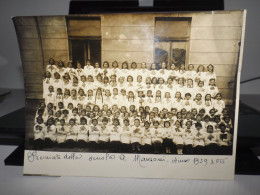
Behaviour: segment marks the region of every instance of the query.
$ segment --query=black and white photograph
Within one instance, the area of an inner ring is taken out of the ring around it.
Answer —
[[[207,12],[189,12],[138,14],[108,14],[57,16],[13,17],[16,29],[23,63],[26,95],[26,150],[59,152],[104,153],[167,155],[178,156],[195,155],[216,155],[233,156],[233,147],[236,142],[236,106],[237,82],[240,73],[239,58],[241,50],[243,19],[243,11],[220,11],[215,13]]]

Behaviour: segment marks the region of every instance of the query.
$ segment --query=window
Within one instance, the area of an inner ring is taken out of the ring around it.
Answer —
[[[69,41],[70,51],[70,58],[72,61],[73,67],[77,68],[76,67],[76,64],[78,60],[83,66],[88,58],[89,59],[93,65],[96,61],[97,62],[101,63],[101,22],[100,17],[83,17],[85,18],[79,17],[81,18],[75,17],[68,17],[67,20],[68,37]]]
[[[191,17],[155,17],[155,37],[154,41],[155,55],[154,59],[156,63],[160,63],[166,61],[168,65],[174,63],[178,68],[182,64],[187,64],[189,48],[190,33]]]

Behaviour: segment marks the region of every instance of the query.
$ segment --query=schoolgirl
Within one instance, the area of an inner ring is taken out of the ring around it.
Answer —
[[[61,79],[60,78],[60,74],[57,72],[55,72],[54,75],[54,79],[52,81],[52,86],[54,87],[54,91],[58,90],[57,89],[57,88],[61,88],[62,90],[63,86],[63,83]]]
[[[131,130],[129,124],[129,119],[124,119],[123,122],[124,126],[123,124],[120,140],[122,145],[122,149],[123,151],[121,152],[129,152],[130,148],[131,138]]]
[[[204,133],[201,131],[202,127],[201,123],[197,122],[196,124],[195,122],[195,126],[196,130],[194,132],[194,142],[193,146],[194,154],[204,154],[205,142],[204,143],[205,137],[205,133]]]
[[[100,132],[101,129],[99,125],[98,127],[98,123],[97,119],[93,118],[92,120],[92,124],[89,127],[89,141],[90,147],[94,152],[97,148],[97,145],[99,140]]]
[[[86,143],[88,142],[88,138],[89,126],[87,124],[87,119],[85,117],[81,117],[80,120],[80,125],[77,127],[79,127],[78,132],[77,140],[79,148],[83,149],[84,148],[86,147]]]
[[[120,122],[119,122],[118,118],[115,118],[113,121],[113,125],[110,132],[110,148],[112,152],[118,152],[120,148],[120,146],[121,134],[122,130],[120,126]]]
[[[79,61],[77,61],[76,65],[77,67],[75,71],[76,73],[76,75],[79,79],[83,74],[84,76],[85,71],[84,73],[84,68],[83,70]]]
[[[216,79],[212,78],[209,80],[209,82],[208,86],[206,90],[207,90],[207,93],[211,94],[211,97],[215,97],[219,92],[218,87],[216,85]]]
[[[44,132],[45,134],[44,130],[45,126],[44,128],[43,120],[41,116],[38,116],[36,119],[37,123],[34,126],[34,137],[35,149],[40,149],[43,147],[44,137],[45,139]]]
[[[51,84],[52,86],[53,78],[51,78],[51,73],[48,71],[46,71],[43,77],[43,98],[45,98],[48,93],[49,90],[48,89]]]
[[[184,130],[181,125],[181,123],[178,119],[175,123],[175,126],[173,126],[172,135],[173,139],[172,140],[173,144],[175,145],[177,150],[177,154],[181,155],[182,153],[183,155],[183,145],[184,141],[183,140]]]
[[[94,104],[99,106],[101,108],[103,105],[103,100],[102,89],[100,88],[99,87],[96,91],[95,99],[95,103]]]
[[[206,75],[205,71],[205,67],[203,65],[199,65],[197,69],[197,78],[196,76],[195,81],[197,84],[200,80],[201,81],[205,82],[206,80],[206,78],[205,73]]]
[[[183,137],[184,145],[184,153],[187,154],[193,154],[193,147],[194,133],[194,129],[192,127],[192,123],[191,121],[187,121],[185,125],[185,129]]]
[[[206,131],[205,138],[204,142],[205,140],[205,150],[206,154],[217,154],[218,145],[217,144],[217,136],[215,132],[214,134],[213,127],[212,125],[208,125]]]
[[[208,84],[210,80],[211,79],[215,79],[216,81],[216,73],[214,71],[214,66],[211,64],[210,63],[207,67],[207,72],[205,74],[206,83]]]
[[[174,100],[173,104],[174,106],[178,111],[181,110],[182,106],[183,102],[182,104],[183,100],[181,93],[182,92],[177,91],[175,94]]]
[[[171,149],[173,145],[172,144],[172,138],[173,140],[172,133],[172,129],[170,121],[164,121],[163,128],[162,132],[163,131],[162,139],[163,137],[163,147],[165,150],[166,154],[170,154],[171,153]]]
[[[95,62],[94,66],[93,75],[94,78],[97,78],[97,75],[101,75],[103,71],[100,67],[100,66],[99,62]]]
[[[54,104],[55,102],[55,97],[56,95],[54,91],[54,87],[51,85],[49,85],[48,89],[48,93],[47,91],[45,98],[44,96],[45,100],[45,104],[51,103]]]
[[[121,107],[125,105],[126,105],[127,99],[126,90],[125,89],[121,89],[120,92],[119,96],[118,97],[118,103],[119,107]]]
[[[203,102],[201,93],[197,93],[192,104],[192,108],[198,109],[196,110],[198,111],[203,108],[204,108],[204,100]]]
[[[94,68],[91,64],[90,60],[86,60],[86,65],[85,63],[84,69],[85,75],[94,75]]]
[[[95,103],[95,98],[93,94],[93,90],[89,89],[87,92],[86,106],[87,105],[93,106]]]
[[[231,134],[226,131],[226,127],[225,124],[220,124],[219,127],[220,128],[220,132],[217,133],[217,143],[219,147],[218,152],[218,154],[223,155],[230,155],[232,152],[232,134]]]
[[[59,74],[62,75],[63,75],[65,70],[64,65],[64,63],[61,59],[59,62],[58,60],[57,68],[58,69],[56,69]]]
[[[225,103],[222,99],[222,95],[221,93],[217,93],[215,98],[216,98],[213,104],[214,109],[215,107],[216,113],[217,114],[221,115],[222,111],[225,107]]]
[[[111,97],[111,102],[109,102],[113,105],[118,105],[118,98],[119,100],[118,89],[117,88],[113,88],[113,93]]]
[[[160,130],[163,130],[159,128],[159,123],[158,121],[154,121],[153,126],[153,128],[151,130],[152,134],[153,132],[152,137],[152,142],[154,149],[154,153],[157,154],[161,153],[162,143],[163,141],[162,136],[163,138],[163,132]]]
[[[52,58],[50,58],[49,61],[49,63],[46,67],[46,71],[48,71],[52,74],[54,74],[57,70],[57,68],[55,64],[55,60]]]
[[[189,64],[188,67],[188,68],[185,73],[185,79],[188,80],[186,79],[191,79],[192,81],[195,80],[195,79],[197,75],[196,71],[194,69],[194,65],[193,64]]]
[[[150,69],[149,76],[152,77],[158,77],[159,75],[158,76],[158,71],[157,64],[156,63],[152,63],[150,67]]]
[[[56,135],[57,139],[58,147],[65,147],[66,138],[67,134],[67,126],[65,122],[65,119],[61,119],[60,122],[59,126],[58,124],[57,127],[57,133]]]
[[[102,124],[100,130],[100,134],[98,142],[99,142],[100,148],[104,150],[104,149],[107,150],[109,145],[110,136],[111,126],[106,125],[108,124],[108,120],[105,116],[102,120]]]
[[[150,124],[147,120],[144,124],[144,134],[142,138],[143,152],[146,153],[151,153],[152,149],[152,138],[153,132],[151,131]]]
[[[187,111],[191,111],[192,106],[193,102],[191,98],[191,94],[190,93],[186,93],[185,96],[184,100],[182,101],[182,105]]]
[[[137,63],[136,62],[132,62],[131,65],[131,69],[129,70],[131,75],[137,75],[137,71],[138,73],[137,68]],[[135,81],[134,80],[134,82],[135,82]]]
[[[128,62],[126,61],[125,60],[122,64],[122,68],[120,72],[119,73],[119,77],[124,77],[124,78],[129,74],[128,70],[129,72],[128,67]]]
[[[140,120],[136,118],[134,121],[134,126],[131,127],[131,140],[132,148],[132,152],[141,152],[141,144],[142,138],[144,134],[144,132],[142,128],[140,126]]]
[[[47,121],[44,131],[44,138],[45,146],[49,147],[53,147],[55,145],[56,139],[56,129],[55,122],[53,117],[50,117]],[[50,111],[52,111],[51,109]]]

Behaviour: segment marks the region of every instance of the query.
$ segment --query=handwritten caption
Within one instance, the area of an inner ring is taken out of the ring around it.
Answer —
[[[151,163],[153,164],[158,163],[163,164],[165,163],[175,165],[179,165],[183,164],[200,166],[223,165],[228,161],[228,157],[221,158],[205,157],[190,157],[170,155],[169,156],[159,155],[151,155],[133,154],[135,155],[125,154],[97,153],[93,154],[89,153],[73,153],[75,152],[67,153],[43,152],[39,153],[36,151],[27,151],[27,158],[28,162],[33,163],[36,161],[43,161],[50,160],[55,161],[62,160],[77,161],[81,160],[88,161],[91,163],[94,163],[98,161],[109,161],[130,162],[134,163],[143,168],[148,167]]]

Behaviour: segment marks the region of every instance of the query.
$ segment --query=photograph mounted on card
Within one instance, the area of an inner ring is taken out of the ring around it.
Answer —
[[[66,16],[22,16],[13,18],[17,34],[23,67],[26,98],[26,136],[24,166],[24,175],[54,175],[122,177],[232,180],[234,175],[237,133],[238,109],[246,11],[188,12],[144,13],[70,15]]]

